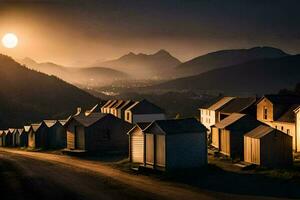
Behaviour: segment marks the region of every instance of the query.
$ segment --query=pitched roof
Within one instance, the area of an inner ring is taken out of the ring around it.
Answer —
[[[260,101],[265,98],[266,98],[272,102],[274,104],[293,105],[291,104],[300,104],[300,96],[296,95],[280,95],[276,94],[278,95],[266,95],[260,99]]]
[[[101,107],[100,109],[99,106],[100,108],[99,104],[97,104],[91,109],[86,111],[85,114],[86,115],[88,115],[94,112],[100,112]]]
[[[297,104],[295,104],[291,106],[290,107],[284,114],[279,117],[276,121],[282,122],[295,123],[296,119],[295,118],[295,114],[294,110],[298,108],[300,106]]]
[[[21,128],[19,129],[18,130],[19,134],[21,134],[25,131],[23,130],[25,129]]]
[[[55,125],[58,121],[56,120],[43,120],[48,128],[49,128]]]
[[[157,125],[165,134],[178,134],[191,133],[206,132],[207,130],[205,127],[194,118],[188,118],[184,119],[180,119],[162,120],[157,120],[151,123],[143,132],[150,133],[152,132],[148,132],[153,125]]]
[[[268,134],[272,132],[272,131],[276,131],[277,130],[273,128],[265,125],[260,125],[244,135],[244,136],[258,139],[263,137]],[[279,130],[278,132],[280,132]]]
[[[117,103],[116,103],[110,108],[115,108],[115,109],[120,106],[126,101],[123,100],[118,100]]]
[[[65,126],[67,122],[71,120],[72,116],[70,116],[66,119],[61,120],[57,120],[64,126]]]
[[[164,112],[161,108],[150,102],[144,99],[145,100],[143,100],[139,102],[134,103],[133,105],[126,109],[129,110],[135,114],[153,114],[164,113]]]
[[[117,109],[122,109],[120,110],[125,109],[126,109],[133,105],[135,102],[130,100],[127,101],[123,103],[125,104],[120,105]]]
[[[29,130],[33,127],[30,125],[28,126],[24,126],[24,128],[25,132],[31,131]]]
[[[110,114],[102,113],[91,113],[90,115],[86,116],[85,115],[81,115],[73,117],[74,121],[75,120],[82,125],[86,127],[88,127],[92,125],[100,120],[106,116]]]
[[[110,104],[109,104],[104,108],[110,108],[118,102],[118,100],[112,100]]]
[[[110,103],[114,100],[109,100],[100,108],[105,108],[110,104],[112,104]]]
[[[243,111],[256,103],[257,100],[256,97],[245,97],[247,98],[242,97],[238,97],[234,99],[226,104],[220,111],[220,112],[225,113],[239,113]]]
[[[142,131],[143,130],[151,124],[151,122],[139,122],[135,124],[134,127],[127,132],[128,136],[135,128],[139,127]]]
[[[12,128],[10,128],[8,129],[10,133],[11,133],[15,132],[16,129]]]
[[[215,102],[208,104],[210,105],[206,105],[205,107],[202,108],[210,110],[214,110],[214,111],[219,109],[221,108],[236,97],[229,97],[225,96],[227,97],[221,97],[223,98],[216,100],[218,101],[213,101]]]
[[[246,114],[234,113],[230,115],[224,119],[214,125],[215,127],[223,129],[224,128],[228,127],[228,126],[233,124],[237,122],[239,120],[245,116],[246,116]]]
[[[36,132],[40,127],[42,123],[38,123],[40,124],[32,124],[31,126],[34,132]]]

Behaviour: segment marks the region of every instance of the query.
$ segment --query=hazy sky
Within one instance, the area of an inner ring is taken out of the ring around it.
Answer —
[[[57,1],[59,0],[37,1],[21,0],[17,1],[11,0],[0,0],[0,36],[9,31],[18,34],[20,44],[16,49],[10,50],[0,47],[0,52],[19,58],[28,56],[39,61],[51,61],[67,65],[76,65],[92,63],[96,60],[105,60],[118,57],[130,51],[138,53],[139,52],[151,53],[164,48],[183,61],[202,54],[221,49],[236,48],[244,48],[264,45],[278,47],[290,53],[300,53],[300,1],[278,0],[172,0],[102,0],[95,1],[87,0],[81,1],[73,0]]]

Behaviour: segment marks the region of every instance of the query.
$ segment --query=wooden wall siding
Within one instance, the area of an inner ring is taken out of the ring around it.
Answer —
[[[144,161],[144,136],[141,129],[137,128],[136,128],[134,132],[131,134],[130,139],[130,156],[131,162],[138,163],[143,163]]]
[[[294,139],[292,139],[293,145],[293,150],[295,151],[299,151],[296,149],[300,148],[296,146],[297,142],[296,139],[297,141],[296,132],[296,124],[292,123],[290,123],[274,121],[274,122],[271,123],[270,126],[285,133],[289,135]],[[289,133],[287,133],[287,130],[289,130]]]
[[[291,165],[293,161],[292,146],[292,138],[290,137],[285,136],[281,134],[268,134],[268,135],[262,138],[261,141],[261,165],[269,167]]]
[[[299,110],[296,114],[296,118],[295,131],[295,136],[296,148],[296,152],[300,152],[300,112]]]
[[[67,133],[67,148],[70,149],[75,149],[75,137],[74,132],[72,132],[68,130]]]
[[[244,161],[246,162],[255,164],[260,165],[260,140],[258,139],[248,137],[244,137]]]
[[[272,115],[274,114],[273,105],[269,100],[265,98],[266,99],[261,100],[257,105],[257,119],[260,121],[273,121],[274,116]],[[265,106],[268,110],[268,112],[267,119],[264,119],[264,108]]]
[[[212,127],[212,146],[219,149],[219,139],[220,141],[219,136],[219,129],[215,127]]]
[[[224,154],[230,156],[230,144],[231,146],[230,141],[231,141],[230,138],[230,131],[223,129],[221,129],[220,132],[220,151]]]
[[[75,149],[83,150],[87,149],[85,147],[85,128],[81,126],[75,126]]]
[[[28,133],[22,133],[20,136],[20,147],[28,147]]]
[[[145,134],[146,138],[145,137],[146,143],[145,142],[146,153],[146,164],[153,165],[154,163],[154,135],[152,134]]]
[[[110,115],[104,118],[98,123],[96,123],[92,126],[85,129],[86,135],[86,150],[93,151],[116,151],[126,153],[128,153],[128,149],[129,143],[128,136],[126,133],[132,128],[131,124],[127,123],[120,119]]]
[[[207,140],[205,132],[201,133],[190,133],[182,134],[166,135],[166,170],[174,169],[195,168],[203,166],[207,164],[207,145],[206,140]]]
[[[156,147],[155,152],[156,163],[155,164],[160,167],[165,167],[166,163],[165,160],[166,156],[165,143],[165,136],[163,135],[156,135],[155,144],[156,142],[155,149]]]

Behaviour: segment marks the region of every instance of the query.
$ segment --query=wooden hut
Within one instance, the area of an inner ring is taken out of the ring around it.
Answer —
[[[267,167],[272,167],[285,166],[292,165],[293,161],[292,144],[292,137],[280,131],[265,125],[262,125],[254,129],[244,135],[244,161],[250,163]]]
[[[18,129],[11,129],[13,137],[12,145],[13,147],[17,147],[18,146],[18,142],[17,139],[18,141],[18,136],[19,134]]]
[[[75,116],[68,122],[66,126],[67,132],[67,149],[72,150],[90,151],[91,152],[95,151],[100,152],[113,151],[124,152],[128,152],[128,138],[126,133],[134,126],[110,114],[100,113],[93,113],[87,116],[83,115]]]
[[[117,112],[116,116],[121,119],[124,120],[125,120],[125,110],[127,109],[135,103],[134,101],[129,100],[127,101],[126,101],[120,106],[116,108],[116,114]]]
[[[0,145],[1,147],[4,146],[5,142],[5,132],[2,130],[0,130]]]
[[[212,127],[212,145],[216,148],[223,154],[232,158],[236,158],[243,159],[243,137],[246,133],[262,124],[251,116],[244,114],[234,113],[219,122]]]
[[[171,170],[191,168],[195,168],[200,167],[207,164],[207,130],[204,125],[200,124],[197,120],[193,118],[188,119],[168,120],[157,120],[153,122],[143,131],[145,135],[144,150],[144,166],[160,170]]]
[[[45,123],[46,122],[42,122],[37,124],[32,124],[31,127],[30,131],[28,135],[28,147],[33,148],[46,148],[48,147],[47,138],[48,127],[47,126]]]
[[[126,109],[125,114],[125,121],[129,122],[134,124],[140,122],[151,122],[155,120],[165,120],[166,118],[164,111],[161,108],[154,104],[144,99],[144,100],[137,102],[136,101],[133,105]]]
[[[64,126],[60,121],[56,120],[44,120],[44,121],[48,128],[47,135],[47,140],[48,148],[56,149],[65,148],[66,146],[66,130]]]
[[[4,131],[5,133],[5,135],[4,146],[9,147],[13,146],[13,129],[9,129]]]
[[[131,162],[136,163],[143,163],[144,161],[144,134],[143,130],[148,126],[150,125],[150,122],[141,123],[143,122],[139,123],[138,123],[127,133],[129,136],[129,158]]]
[[[24,128],[20,128],[22,129],[18,129],[17,145],[20,147],[27,147],[28,145],[28,132],[26,132]]]

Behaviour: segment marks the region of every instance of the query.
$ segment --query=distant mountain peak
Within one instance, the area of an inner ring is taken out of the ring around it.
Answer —
[[[163,56],[167,55],[165,56],[170,56],[170,53],[167,51],[163,49],[161,49],[154,54],[152,55],[165,55]]]

